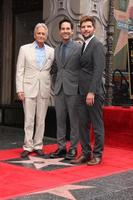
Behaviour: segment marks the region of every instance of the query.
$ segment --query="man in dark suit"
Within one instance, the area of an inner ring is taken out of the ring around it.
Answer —
[[[104,144],[104,130],[103,117],[102,108],[104,100],[104,96],[105,94],[102,79],[105,66],[105,55],[103,45],[98,41],[94,35],[95,29],[95,21],[94,17],[86,16],[82,16],[80,23],[80,27],[81,33],[85,40],[84,48],[81,56],[80,61],[81,68],[79,78],[79,91],[80,95],[79,112],[79,129],[80,139],[82,150],[82,155],[77,158],[76,160],[72,160],[71,163],[76,164],[86,163],[89,165],[95,165],[100,163],[102,159],[102,156]],[[90,142],[90,128],[92,124],[94,132],[95,140],[94,146],[92,149]],[[89,126],[89,131],[88,129]]]
[[[77,104],[79,96],[78,93],[78,85],[79,71],[80,67],[79,62],[81,51],[81,44],[79,44],[75,41],[72,40],[73,30],[73,26],[72,22],[68,19],[64,19],[59,22],[59,33],[62,40],[62,42],[56,47],[55,52],[55,63],[53,66],[51,73],[55,75],[55,85],[54,89],[55,99],[55,104],[57,123],[57,137],[58,149],[50,155],[51,158],[64,157],[69,160],[74,159],[77,154],[77,146],[79,135],[78,117],[77,110]],[[70,124],[70,147],[68,153],[66,150],[66,122],[67,114],[69,114]]]

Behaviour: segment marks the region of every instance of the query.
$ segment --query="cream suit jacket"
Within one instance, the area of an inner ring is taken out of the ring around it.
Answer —
[[[16,89],[17,93],[20,92],[24,92],[24,96],[27,97],[33,98],[37,96],[39,91],[43,98],[49,98],[50,94],[51,86],[51,79],[50,74],[51,66],[53,62],[54,58],[54,49],[51,47],[45,44],[45,61],[41,70],[37,67],[37,63],[36,58],[34,42],[33,43],[21,46],[20,49],[18,57],[16,75]]]

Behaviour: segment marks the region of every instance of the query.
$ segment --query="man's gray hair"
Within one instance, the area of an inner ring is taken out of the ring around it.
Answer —
[[[46,35],[48,36],[48,26],[47,28],[46,24],[42,23],[38,23],[38,25],[37,23],[34,29],[34,35],[35,33],[39,27],[43,27],[46,31]]]

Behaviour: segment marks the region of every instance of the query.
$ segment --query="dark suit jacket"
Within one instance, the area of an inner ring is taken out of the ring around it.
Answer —
[[[53,73],[56,80],[55,81],[54,92],[56,96],[60,91],[61,87],[63,86],[64,93],[68,95],[75,95],[78,93],[78,89],[79,73],[80,65],[79,60],[80,62],[81,49],[81,45],[74,41],[70,41],[68,45],[69,45],[69,49],[65,63],[62,63],[61,58],[61,52],[60,54],[61,49],[61,45],[62,43],[57,46],[55,50],[55,61],[51,72]]]
[[[103,72],[105,68],[105,54],[103,46],[94,36],[86,48],[84,52],[81,56],[80,61],[81,68],[79,78],[79,88],[80,94],[85,95],[89,92],[100,95],[105,93],[103,84],[102,80]]]

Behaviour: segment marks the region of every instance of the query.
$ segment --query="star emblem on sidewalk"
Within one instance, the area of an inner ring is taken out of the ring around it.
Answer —
[[[41,191],[32,193],[29,195],[38,194],[47,193],[57,195],[55,196],[59,196],[70,200],[76,200],[76,198],[72,195],[71,190],[76,190],[87,189],[96,188],[93,186],[88,186],[80,185],[68,184],[70,185],[66,185],[59,187],[57,187],[53,189]]]
[[[46,167],[50,165],[66,166],[73,166],[72,164],[63,162],[61,161],[64,161],[64,158],[49,159],[48,157],[47,159],[45,158],[37,157],[33,156],[29,156],[29,160],[23,160],[11,161],[7,161],[10,163],[27,165],[25,164],[29,165],[30,164],[35,165],[33,166],[37,169],[40,169]]]

